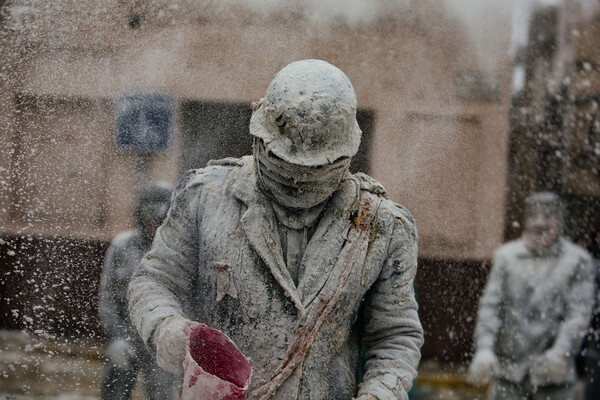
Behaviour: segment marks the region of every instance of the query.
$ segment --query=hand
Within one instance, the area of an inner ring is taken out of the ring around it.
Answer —
[[[115,340],[110,343],[107,349],[107,357],[117,369],[123,370],[127,370],[130,366],[130,361],[133,354],[132,350],[128,342],[124,339],[120,338]]]
[[[571,358],[568,352],[559,348],[551,348],[538,357],[535,361],[530,371],[531,383],[536,386],[541,386],[551,384],[558,384],[563,383],[566,378],[569,364]]]
[[[484,348],[477,351],[472,361],[468,372],[467,381],[470,383],[478,386],[488,384],[491,380],[499,371],[499,366],[497,358],[492,350],[488,348]]]
[[[165,319],[159,323],[155,331],[152,339],[156,349],[156,356],[157,364],[162,368],[167,371],[177,374],[183,373],[183,364],[186,353],[187,339],[188,335],[186,331],[186,328],[197,323],[180,316],[172,316]]]

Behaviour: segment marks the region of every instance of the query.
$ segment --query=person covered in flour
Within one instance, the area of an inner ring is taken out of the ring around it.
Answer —
[[[166,216],[173,187],[167,183],[159,182],[145,185],[140,188],[135,213],[136,228],[118,234],[112,241],[107,251],[103,268],[99,293],[99,315],[108,340],[106,359],[101,387],[101,400],[123,400],[130,399],[133,393],[138,373],[142,376],[147,399],[154,400],[169,400],[174,398],[174,376],[158,367],[156,363],[146,349],[130,320],[127,303],[127,289],[130,279],[144,254],[150,249],[155,232]]]
[[[475,332],[477,349],[469,369],[468,379],[474,384],[492,383],[488,399],[574,400],[574,385],[576,378],[575,357],[587,328],[593,301],[593,273],[590,255],[563,236],[563,209],[560,199],[555,193],[541,192],[529,196],[525,203],[525,228],[521,238],[501,246],[495,253],[491,273],[479,305],[478,318]]]
[[[228,335],[252,363],[253,373],[248,394],[249,399],[341,399],[380,400],[405,399],[415,377],[423,338],[413,287],[417,266],[417,230],[410,212],[390,200],[381,184],[366,175],[349,173],[350,160],[360,147],[361,131],[356,120],[357,103],[354,89],[344,72],[321,60],[304,60],[288,64],[272,80],[263,99],[254,104],[249,129],[254,138],[253,156],[210,162],[206,168],[187,172],[179,183],[167,219],[159,229],[151,251],[144,258],[129,287],[129,306],[131,317],[144,341],[156,355],[158,364],[166,370],[181,374],[186,346],[186,328],[199,321]],[[359,386],[360,345],[366,346],[366,372]]]

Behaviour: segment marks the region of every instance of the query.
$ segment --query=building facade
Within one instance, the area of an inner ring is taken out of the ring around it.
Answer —
[[[286,64],[299,59],[318,58],[334,64],[346,73],[356,89],[363,142],[352,169],[365,171],[383,183],[392,199],[406,206],[416,218],[420,237],[420,267],[417,283],[426,337],[425,357],[463,359],[469,351],[477,297],[485,281],[490,254],[504,240],[510,110],[509,34],[487,35],[485,41],[475,41],[457,17],[439,1],[374,2],[359,10],[315,9],[303,2],[257,10],[235,2],[219,5],[209,1],[137,2],[130,4],[115,0],[96,2],[17,0],[3,3],[1,57],[5,59],[0,86],[0,268],[5,296],[0,305],[1,326],[93,334],[98,331],[95,303],[102,256],[111,237],[131,226],[139,180],[176,182],[186,169],[202,167],[209,159],[249,154],[251,141],[247,129],[251,102],[261,98],[273,75]],[[119,97],[128,94],[163,94],[173,99],[171,134],[168,150],[144,155],[117,147],[115,137]],[[481,22],[500,33],[511,16],[500,11]]]

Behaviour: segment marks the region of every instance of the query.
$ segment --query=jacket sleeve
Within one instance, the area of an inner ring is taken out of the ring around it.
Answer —
[[[130,282],[128,292],[130,318],[144,342],[153,353],[152,336],[156,327],[163,319],[175,315],[184,315],[183,304],[187,304],[192,291],[197,264],[197,225],[198,221],[197,204],[200,181],[197,171],[189,171],[182,178],[172,198],[171,207],[164,222],[157,230],[151,250],[145,255]]]
[[[483,293],[480,299],[478,311],[478,318],[475,330],[475,340],[477,349],[489,348],[493,350],[496,342],[496,338],[501,325],[501,319],[502,305],[504,304],[503,293],[503,283],[505,266],[506,262],[500,253],[496,252],[494,256],[493,262],[490,274]]]
[[[363,344],[366,348],[365,376],[358,395],[370,394],[379,400],[408,399],[407,395],[417,374],[417,368],[420,358],[420,349],[423,343],[423,332],[419,319],[413,284],[417,268],[417,230],[413,219],[409,212],[397,204],[393,208],[393,229],[387,256],[379,276],[367,294],[362,312],[365,323],[363,335]]]
[[[100,285],[99,298],[99,313],[102,324],[109,341],[127,336],[125,329],[125,321],[122,321],[118,308],[117,271],[122,264],[122,255],[117,240],[113,240],[110,245],[105,256]]]
[[[578,258],[574,272],[567,288],[566,307],[566,313],[560,325],[559,331],[553,347],[557,346],[573,355],[578,351],[587,328],[590,321],[590,317],[594,302],[594,276],[593,265],[590,257],[586,253],[581,253]]]

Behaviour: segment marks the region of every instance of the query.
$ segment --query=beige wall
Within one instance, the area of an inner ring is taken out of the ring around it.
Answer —
[[[481,63],[471,44],[454,22],[435,11],[414,8],[415,15],[393,15],[376,23],[350,27],[343,24],[328,27],[281,18],[231,16],[173,24],[152,24],[151,19],[138,30],[124,29],[125,12],[117,11],[120,22],[108,19],[97,22],[93,28],[62,32],[52,40],[32,38],[34,51],[20,58],[18,64],[19,80],[13,87],[2,87],[1,100],[13,105],[0,113],[2,125],[0,172],[6,173],[14,163],[8,155],[16,134],[39,141],[41,132],[34,123],[27,128],[15,128],[14,123],[19,117],[14,106],[16,93],[38,98],[102,100],[104,117],[90,118],[88,113],[68,107],[57,111],[55,119],[82,132],[92,130],[97,141],[85,150],[92,173],[97,179],[92,185],[104,186],[99,190],[103,218],[97,223],[49,224],[3,212],[0,227],[7,232],[50,233],[107,239],[131,224],[130,216],[135,193],[135,156],[117,151],[111,141],[115,124],[110,119],[115,97],[125,91],[170,93],[177,99],[250,102],[261,97],[274,73],[291,61],[306,58],[321,58],[336,65],[346,72],[355,87],[360,107],[375,110],[375,120],[371,159],[371,174],[383,182],[393,199],[407,206],[415,216],[419,227],[421,257],[486,259],[502,239],[508,129],[508,64],[501,47],[489,56],[498,60],[493,69],[482,70],[486,76],[498,77],[501,85],[499,101],[468,101],[457,98],[454,77],[458,71],[481,71]],[[177,182],[179,127],[176,123],[174,145],[167,153],[152,157],[150,178]],[[70,191],[57,191],[52,198],[59,204],[69,200]],[[5,195],[15,184],[0,185],[2,207],[6,207]],[[78,149],[65,150],[65,158],[71,166],[80,157],[68,152]],[[47,160],[52,160],[59,155],[48,148]],[[57,124],[53,131],[61,132],[68,127]],[[79,202],[74,213],[80,213],[85,202]]]

